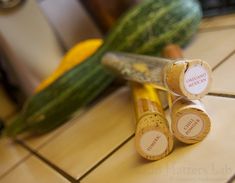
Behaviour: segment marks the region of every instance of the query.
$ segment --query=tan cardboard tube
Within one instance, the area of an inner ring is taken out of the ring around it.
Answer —
[[[164,111],[163,110],[157,93],[155,89],[149,84],[142,84],[135,82],[131,82],[130,85],[131,86],[136,119],[137,123],[136,126],[135,143],[136,149],[139,154],[146,159],[151,160],[157,160],[162,158],[169,154],[172,150],[173,146],[173,136],[169,130],[168,123],[164,115]]]
[[[172,131],[175,137],[179,140],[185,143],[192,144],[198,142],[202,140],[206,137],[210,130],[211,122],[208,114],[205,110],[202,104],[199,100],[195,100],[191,101],[181,97],[173,97],[174,101],[171,108],[171,118],[172,120],[171,125]],[[164,57],[177,59],[178,58],[182,58],[182,52],[180,48],[176,45],[168,45],[163,51],[163,55]]]
[[[174,92],[176,94],[192,100],[200,99],[208,93],[211,83],[211,71],[210,67],[207,63],[203,61],[198,59],[193,59],[195,60],[183,60],[177,61],[174,63],[166,66],[164,74],[165,74],[165,83],[169,90]]]
[[[205,110],[201,102],[197,100],[192,101],[184,99],[185,98],[178,98],[173,104],[171,110],[171,120],[172,118],[171,128],[174,135],[177,139],[185,143],[190,144],[196,143],[203,140],[207,135],[209,133],[211,124],[209,116]]]

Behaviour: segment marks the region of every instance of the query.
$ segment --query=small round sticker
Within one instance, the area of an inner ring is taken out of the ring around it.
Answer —
[[[193,66],[189,68],[188,69],[185,74],[184,77],[184,85],[186,89],[189,93],[195,94],[199,94],[203,92],[207,87],[208,83],[208,73],[206,69],[201,65],[198,64],[198,65]]]
[[[151,131],[146,132],[141,136],[140,145],[142,150],[147,154],[151,156],[157,156],[163,154],[166,150],[168,146],[168,141],[165,135],[161,132],[155,130],[151,130]]]
[[[192,137],[196,136],[201,133],[204,124],[202,119],[197,115],[193,114],[185,114],[187,115],[183,115],[178,121],[177,127],[179,132],[183,135],[188,137]]]

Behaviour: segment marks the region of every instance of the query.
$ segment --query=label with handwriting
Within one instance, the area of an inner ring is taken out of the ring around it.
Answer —
[[[202,66],[198,64],[199,65],[197,65],[190,67],[189,67],[184,76],[184,85],[186,90],[190,93],[195,94],[199,94],[203,92],[207,87],[208,86],[208,82],[209,78],[208,77],[208,73],[206,69]]]
[[[193,137],[199,135],[203,129],[204,124],[202,119],[197,115],[193,114],[185,114],[178,120],[177,127],[179,132],[183,135],[189,137]]]
[[[141,137],[140,144],[142,150],[148,155],[153,156],[157,156],[163,154],[166,150],[168,146],[168,141],[165,135],[161,132],[154,130],[153,130],[145,132]]]

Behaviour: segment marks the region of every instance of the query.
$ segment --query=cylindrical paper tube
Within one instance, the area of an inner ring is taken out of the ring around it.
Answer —
[[[136,129],[135,142],[136,148],[138,153],[143,157],[149,160],[156,160],[160,159],[164,157],[172,151],[173,145],[173,139],[172,135],[169,130],[167,121],[164,114],[161,104],[155,89],[151,85],[147,84],[142,84],[134,82],[131,82],[130,86],[131,85],[134,103],[137,125]]]
[[[191,144],[196,143],[203,140],[206,137],[210,130],[210,125],[211,125],[209,116],[205,110],[201,102],[197,100],[192,101],[184,99],[185,98],[178,98],[173,104],[171,110],[171,117],[172,121],[171,125],[172,131],[175,137],[179,140],[185,143]]]
[[[207,94],[209,90],[211,81],[211,70],[209,66],[206,62],[203,62],[202,60],[196,59],[198,60],[191,60],[177,61],[173,64],[166,66],[164,74],[165,76],[165,83],[169,90],[174,92],[176,94],[192,100],[200,99],[201,98]]]
[[[155,57],[146,56],[133,54],[129,54],[116,52],[110,52],[105,54],[102,60],[103,64],[126,79],[142,83],[151,83],[157,85],[165,86],[169,88],[169,90],[178,95],[180,95],[189,99],[199,99],[209,92],[208,91],[211,81],[211,70],[208,64],[198,59],[196,60],[190,60],[182,59],[177,61]]]
[[[209,116],[205,110],[201,102],[197,100],[192,101],[177,97],[173,97],[175,101],[174,101],[172,106],[171,109],[171,120],[172,118],[171,126],[174,136],[182,142],[190,144],[198,142],[204,139],[209,132],[210,130],[210,124],[211,124]],[[170,45],[164,49],[163,54],[164,57],[172,58],[176,59],[177,58],[182,58],[182,53],[179,47],[175,45]]]

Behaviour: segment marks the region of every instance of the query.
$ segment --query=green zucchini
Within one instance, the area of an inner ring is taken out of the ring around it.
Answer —
[[[18,118],[13,121],[6,129],[5,133],[10,136],[14,136],[25,131],[36,133],[42,133],[47,132],[66,122],[74,113],[89,103],[94,99],[113,81],[114,77],[103,68],[100,62],[104,53],[111,50],[128,52],[151,55],[158,55],[166,44],[172,43],[176,43],[184,47],[195,33],[201,18],[201,10],[199,4],[196,0],[145,0],[121,17],[105,39],[103,45],[90,57],[83,62],[66,73],[58,79],[52,84],[42,91],[34,95],[25,105]]]

